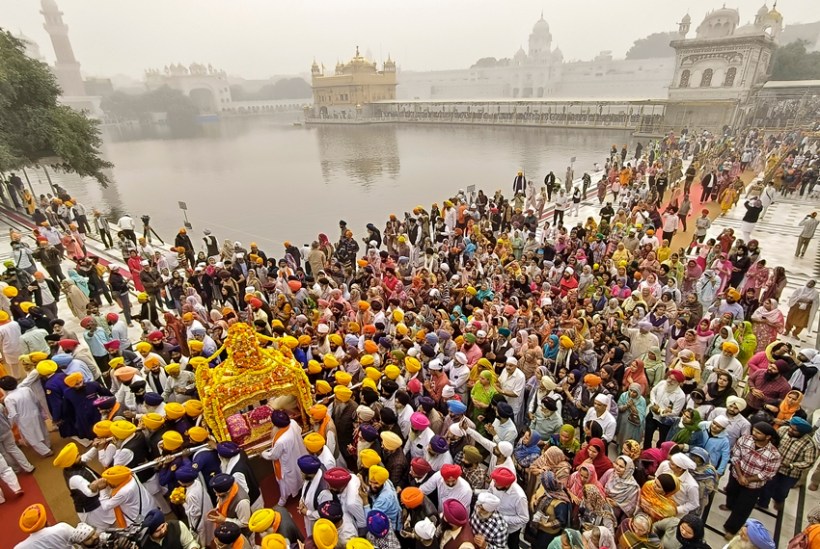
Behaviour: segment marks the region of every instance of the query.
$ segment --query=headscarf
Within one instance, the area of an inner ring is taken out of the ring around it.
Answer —
[[[558,353],[560,349],[559,342],[559,337],[555,334],[551,334],[548,339],[553,343],[552,347],[545,343],[543,350],[543,355],[545,360],[556,360]]]
[[[660,448],[651,448],[644,450],[641,454],[640,459],[643,461],[650,461],[652,463],[646,467],[647,474],[653,474],[658,465],[667,459],[671,450],[676,444],[674,441],[666,441],[661,444]]]
[[[682,518],[676,528],[675,536],[682,549],[708,549],[711,547],[704,541],[705,531],[704,521],[694,513],[689,513]],[[681,524],[687,524],[691,529],[694,535],[691,539],[684,538],[681,534],[680,527]]]
[[[562,534],[553,539],[548,546],[547,549],[562,549],[563,545],[562,539],[566,535],[570,549],[585,549],[585,546],[582,535],[579,531],[572,529],[565,529]]]
[[[529,466],[541,453],[541,450],[538,444],[542,440],[540,435],[537,431],[533,430],[530,433],[530,440],[526,445],[522,442],[517,445],[514,451],[514,459],[520,466],[525,467]]]
[[[558,447],[566,454],[576,454],[580,448],[580,441],[575,436],[575,429],[572,425],[564,424],[560,429],[559,434],[562,433],[568,435],[570,442],[565,444],[561,439],[560,436],[556,436],[558,443]]]
[[[593,547],[605,548],[608,549],[612,548],[613,549],[617,548],[614,535],[609,528],[602,526],[596,526],[584,532],[583,535],[588,545],[593,543],[592,538],[597,529],[599,539],[597,544]]]
[[[795,413],[800,409],[800,405],[803,399],[803,394],[799,391],[791,389],[783,399],[779,407],[779,411],[776,419],[783,421],[787,421],[793,417]],[[787,397],[791,393],[796,393],[798,397],[795,404],[791,404]]]
[[[599,479],[608,470],[612,468],[612,463],[606,455],[606,444],[599,438],[592,438],[586,447],[580,450],[576,455],[574,461],[574,465],[577,467],[590,457],[588,450],[592,446],[597,447],[598,453],[592,463]]]
[[[621,508],[626,515],[630,516],[633,514],[638,502],[637,500],[640,488],[633,476],[635,467],[632,459],[622,454],[617,460],[623,460],[625,467],[623,475],[619,476],[615,470],[613,469],[605,486],[605,493],[611,499]]]
[[[586,484],[592,484],[600,490],[601,494],[605,494],[605,489],[600,483],[595,468],[591,465],[582,463],[578,468],[578,470],[571,475],[567,484],[567,491],[571,493],[580,499],[583,499],[584,493],[584,483],[581,478],[580,473],[581,469],[585,469],[589,474],[589,479]]]
[[[671,492],[664,495],[658,494],[655,488],[655,484],[659,482],[658,478],[648,481],[642,486],[639,502],[640,508],[654,520],[660,520],[665,518],[674,517],[677,513],[677,503],[671,498],[680,488],[680,483],[677,477],[670,474],[669,476],[674,479],[675,487]]]
[[[557,499],[561,501],[569,503],[571,500],[566,490],[556,477],[553,471],[547,470],[542,473],[540,479],[541,485],[544,490],[545,494],[550,500]]]
[[[618,535],[615,536],[619,541],[619,548],[634,549],[661,549],[661,541],[652,528],[653,522],[652,518],[648,515],[642,512],[638,512],[634,516],[623,521],[618,529]],[[644,525],[642,529],[648,532],[646,535],[640,536],[636,533],[635,526],[636,522]]]
[[[701,416],[697,409],[692,409],[692,420],[690,424],[686,425],[683,421],[683,416],[681,416],[680,423],[680,430],[673,437],[672,441],[679,444],[689,444],[692,435],[699,430],[699,425],[701,421]]]

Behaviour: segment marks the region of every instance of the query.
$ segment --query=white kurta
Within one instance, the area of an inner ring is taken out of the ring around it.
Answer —
[[[62,522],[52,526],[46,527],[29,535],[27,539],[15,545],[14,549],[52,549],[64,547],[72,547],[70,539],[74,531],[74,527]]]
[[[443,512],[443,505],[446,500],[451,499],[455,499],[463,504],[469,509],[472,502],[473,491],[468,481],[462,477],[457,480],[456,484],[452,487],[448,486],[442,477],[440,472],[437,472],[426,481],[419,487],[421,491],[427,495],[432,494],[436,490],[438,494],[438,508],[439,512]]]
[[[263,458],[279,463],[281,470],[281,479],[277,479],[280,489],[280,498],[279,505],[283,505],[288,498],[298,494],[302,483],[302,475],[297,463],[298,458],[307,453],[301,435],[301,429],[295,421],[291,420],[286,432],[272,444],[272,448],[263,452]],[[282,429],[274,428],[273,438]]]
[[[51,453],[48,432],[44,423],[45,412],[41,409],[36,396],[32,390],[27,387],[18,386],[18,388],[6,394],[5,401],[10,423],[17,426],[22,436],[31,447],[41,456],[45,456]]]
[[[517,418],[524,404],[524,396],[526,381],[526,377],[523,371],[516,369],[511,376],[506,369],[499,375],[498,383],[505,392],[513,393],[518,396],[512,397],[507,396],[506,399],[512,408]]]
[[[213,508],[211,500],[203,485],[202,475],[200,475],[191,486],[185,488],[186,498],[185,502],[183,506],[192,532],[203,548],[209,546],[214,537],[214,523],[206,519],[207,515]]]
[[[139,518],[155,507],[155,500],[134,476],[112,497],[110,488],[101,493],[100,501],[101,505],[104,509],[113,511],[118,506],[122,512],[127,526],[131,525]]]
[[[20,380],[25,373],[19,363],[19,358],[22,354],[21,337],[21,330],[17,322],[10,321],[0,326],[0,351],[6,364],[10,367],[10,375]]]

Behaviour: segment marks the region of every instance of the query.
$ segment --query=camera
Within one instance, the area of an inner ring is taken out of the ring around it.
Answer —
[[[147,531],[142,525],[141,520],[125,528],[108,530],[104,532],[100,532],[97,544],[94,547],[98,549],[137,549],[143,547],[148,537]]]
[[[143,215],[142,214],[141,219],[144,225],[149,225],[150,223],[150,216],[148,215]]]

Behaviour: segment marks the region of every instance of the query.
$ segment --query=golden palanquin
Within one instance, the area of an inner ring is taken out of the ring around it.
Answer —
[[[204,420],[217,441],[233,440],[245,449],[271,440],[270,408],[260,403],[284,395],[293,396],[297,402],[303,423],[307,423],[307,410],[314,403],[309,381],[300,364],[286,351],[262,348],[259,344],[258,336],[252,326],[244,323],[236,323],[230,327],[224,346],[229,358],[212,369],[202,363],[196,369],[196,384],[203,407]]]

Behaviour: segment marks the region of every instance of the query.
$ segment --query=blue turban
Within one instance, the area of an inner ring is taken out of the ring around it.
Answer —
[[[426,343],[421,346],[421,351],[423,355],[429,358],[435,357],[436,353],[434,347],[431,345]]]
[[[427,396],[423,396],[418,399],[418,404],[428,413],[433,409],[435,405],[435,401],[431,397]]]
[[[297,459],[297,464],[299,468],[304,474],[311,475],[315,474],[321,468],[321,463],[319,459],[312,455],[303,455]]]
[[[163,397],[159,394],[154,392],[146,392],[144,396],[144,401],[146,405],[152,406],[156,406],[160,405],[163,401]]]
[[[239,448],[237,444],[230,441],[218,443],[216,447],[217,452],[220,457],[229,458],[234,456],[239,453]]]
[[[434,435],[430,442],[430,446],[435,453],[439,454],[443,454],[449,450],[449,445],[446,439],[438,435]]]
[[[368,532],[377,538],[384,538],[389,533],[390,523],[389,519],[386,514],[381,511],[373,510],[367,514],[367,526]]]
[[[460,415],[464,414],[467,410],[467,406],[462,402],[458,400],[450,400],[446,402],[450,413]]]
[[[776,549],[776,546],[770,533],[761,522],[755,519],[748,519],[745,524],[748,538],[757,549]]]
[[[271,414],[271,419],[274,426],[282,428],[288,426],[290,423],[290,419],[287,413],[283,410],[273,410]]]
[[[511,335],[511,331],[507,328],[499,328],[498,331],[499,335],[501,335],[503,337],[507,337]]]
[[[359,432],[363,439],[368,442],[372,442],[379,438],[379,433],[377,429],[373,425],[367,424],[362,424],[359,428]]]
[[[340,501],[330,500],[320,504],[318,511],[320,517],[327,519],[335,523],[343,519],[343,512]]]
[[[425,342],[428,344],[433,345],[433,346],[437,344],[439,340],[439,338],[436,334],[431,332],[431,333],[426,334],[425,338]]]
[[[497,406],[497,414],[499,418],[510,418],[514,417],[514,411],[512,407],[509,403],[505,402],[499,402]]]
[[[805,419],[795,416],[790,419],[789,423],[796,428],[801,435],[803,435],[812,432],[812,426]]]
[[[142,524],[147,530],[148,534],[153,534],[165,521],[164,515],[157,507],[149,511],[145,515]]]
[[[64,368],[70,364],[73,359],[73,356],[65,353],[60,353],[53,356],[52,359],[60,368]]]
[[[210,482],[210,486],[214,491],[222,493],[227,492],[233,486],[234,482],[234,478],[230,475],[224,473],[220,473],[212,478]]]
[[[198,477],[199,471],[190,465],[183,465],[177,469],[174,473],[175,478],[178,482],[187,483],[192,482]]]

